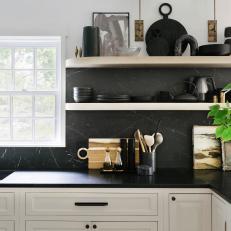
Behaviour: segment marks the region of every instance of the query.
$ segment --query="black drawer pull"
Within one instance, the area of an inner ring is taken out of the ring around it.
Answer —
[[[84,227],[87,229],[91,228],[90,227],[88,224]]]
[[[81,206],[79,207],[90,206],[88,207],[93,206],[108,206],[108,202],[75,202],[75,206]]]
[[[93,225],[93,229],[97,229],[97,225]]]

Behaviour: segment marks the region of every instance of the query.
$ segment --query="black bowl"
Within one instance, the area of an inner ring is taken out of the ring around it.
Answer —
[[[230,44],[212,44],[208,45],[204,45],[199,47],[199,56],[227,56],[231,54],[231,48]]]

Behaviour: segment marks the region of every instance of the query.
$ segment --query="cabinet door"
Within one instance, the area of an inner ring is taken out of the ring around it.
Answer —
[[[0,221],[0,231],[14,231],[15,230],[14,227],[14,222],[12,221]]]
[[[92,222],[92,230],[101,231],[158,231],[158,229],[157,222]]]
[[[226,205],[220,200],[214,196],[212,198],[212,231],[228,231],[227,228],[226,213]]]
[[[170,227],[170,231],[211,231],[211,194],[169,194],[169,217],[170,221],[169,223]]]
[[[26,231],[52,231],[56,230],[61,231],[77,231],[90,230],[90,222],[88,223],[82,222],[56,221],[27,221],[26,224]]]

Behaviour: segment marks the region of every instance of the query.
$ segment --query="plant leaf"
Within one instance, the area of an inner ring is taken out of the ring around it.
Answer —
[[[210,112],[208,113],[208,117],[214,117],[217,112],[219,111],[220,107],[220,105],[216,105],[218,104],[211,106],[210,108]]]
[[[226,85],[223,90],[230,90],[231,88],[231,83],[230,83]]]
[[[222,125],[222,126],[217,127],[216,130],[216,138],[221,138],[225,129],[226,129],[226,127]]]
[[[226,119],[227,115],[229,115],[229,111],[226,107],[225,109],[217,111],[215,115],[215,119],[219,119],[223,120]]]
[[[226,142],[227,141],[231,141],[231,127],[226,128],[223,132],[222,135],[221,139],[222,137],[222,140]]]

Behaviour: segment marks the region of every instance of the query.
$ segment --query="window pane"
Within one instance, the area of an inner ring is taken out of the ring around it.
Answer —
[[[51,119],[36,119],[35,122],[35,139],[40,141],[43,140],[47,141],[52,140],[54,140],[55,134],[55,120]]]
[[[56,67],[56,48],[40,48],[38,49],[37,50],[37,68],[40,69],[55,69]]]
[[[12,56],[11,52],[12,52],[10,48],[0,48],[0,69],[11,69]]]
[[[55,116],[55,96],[36,96],[35,99],[35,116],[39,117],[54,116]]]
[[[0,140],[9,140],[10,138],[10,121],[9,119],[5,119],[1,118],[0,121]]]
[[[37,71],[37,89],[40,90],[50,90],[55,89],[56,85],[56,72],[54,71]]]
[[[18,69],[33,69],[34,65],[34,52],[32,48],[19,48],[15,49],[15,68]]]
[[[0,72],[0,90],[4,91],[5,90],[10,90],[12,85],[12,71],[4,70],[6,71],[2,70]]]
[[[31,117],[32,115],[32,96],[27,96],[23,95],[25,96],[13,96],[13,116],[18,117]]]
[[[9,116],[9,107],[10,109],[9,104],[9,96],[0,96],[0,117],[5,117]],[[0,126],[0,130],[1,132],[1,128]]]
[[[34,73],[33,71],[15,71],[15,90],[31,90],[33,89],[33,85]]]
[[[27,119],[24,118],[20,119],[14,119],[13,122],[13,139],[15,140],[19,140],[23,141],[28,140],[32,140],[32,121],[31,119]]]

